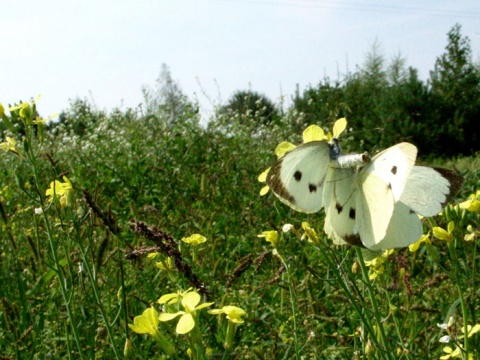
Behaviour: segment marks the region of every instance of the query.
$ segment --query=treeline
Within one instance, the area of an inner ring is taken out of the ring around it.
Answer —
[[[297,125],[299,133],[307,125],[312,123],[331,126],[338,117],[347,117],[349,124],[355,131],[350,134],[354,141],[350,143],[357,150],[381,149],[402,141],[408,141],[417,145],[422,156],[441,157],[449,157],[459,155],[470,155],[480,150],[480,65],[473,62],[469,38],[461,36],[461,26],[457,24],[448,33],[448,43],[445,49],[445,53],[438,57],[428,80],[424,81],[419,78],[417,70],[411,67],[406,68],[406,60],[399,55],[388,63],[378,49],[378,44],[374,45],[372,51],[368,54],[365,64],[354,72],[345,75],[343,79],[332,81],[327,78],[301,92],[297,90],[292,106],[287,112],[292,110],[302,115],[302,121]],[[286,113],[274,108],[272,102],[261,94],[250,91],[238,91],[221,110],[233,115],[232,109],[247,111],[254,115],[258,125],[279,124],[286,127],[291,119]]]
[[[402,141],[409,141],[415,144],[424,155],[448,157],[463,154],[468,155],[480,150],[480,72],[479,65],[472,62],[470,43],[468,38],[462,37],[460,25],[455,25],[448,33],[448,42],[445,53],[438,57],[428,82],[420,80],[416,68],[405,68],[405,60],[398,57],[389,64],[385,64],[385,59],[374,49],[368,56],[365,66],[353,74],[348,74],[342,81],[332,82],[327,79],[297,95],[294,100],[294,108],[304,113],[309,123],[323,123],[327,120],[345,116],[356,131],[361,130],[358,138],[368,150],[374,146],[383,148]]]

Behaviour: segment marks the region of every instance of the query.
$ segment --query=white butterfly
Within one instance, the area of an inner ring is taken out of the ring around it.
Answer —
[[[448,170],[414,166],[418,149],[410,143],[400,143],[381,152],[368,161],[364,154],[341,155],[337,140],[329,141],[314,141],[305,143],[288,152],[275,163],[267,174],[266,183],[279,199],[297,211],[313,213],[325,207],[326,215],[324,230],[335,243],[347,243],[376,250],[407,246],[415,242],[421,237],[423,228],[417,215],[432,216],[438,214],[449,199],[454,196],[464,181],[460,176]]]

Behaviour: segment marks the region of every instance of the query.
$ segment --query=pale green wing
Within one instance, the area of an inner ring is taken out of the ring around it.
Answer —
[[[433,216],[437,215],[451,198],[455,196],[464,181],[462,177],[455,173],[446,169],[432,168],[420,166],[414,166],[406,184],[405,188],[400,199],[404,203],[415,212],[424,216]]]
[[[324,204],[322,196],[325,179],[329,167],[330,157],[330,147],[326,141],[314,141],[300,145],[280,158],[272,167],[268,173],[266,183],[277,197],[283,202],[298,211],[308,213],[314,213],[320,210]]]
[[[325,207],[326,215],[324,229],[328,237],[338,244],[346,242],[352,245],[361,245],[360,239],[355,227],[357,213],[355,201],[354,190],[352,186],[355,173],[355,169],[351,168],[330,168],[327,175],[324,192]]]
[[[377,243],[368,247],[371,250],[383,250],[395,248],[406,247],[417,241],[423,235],[423,227],[417,214],[410,209],[410,208],[400,201],[395,203],[394,210],[387,228],[385,237]]]
[[[356,224],[358,232],[365,247],[371,248],[385,238],[388,226],[394,211],[395,204],[400,198],[404,190],[408,178],[415,163],[417,150],[414,145],[407,143],[400,143],[383,151],[377,155],[366,165],[361,169],[355,182],[358,187],[359,191],[356,192],[357,220]]]

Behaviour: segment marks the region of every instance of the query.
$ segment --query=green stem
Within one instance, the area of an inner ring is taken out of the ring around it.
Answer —
[[[193,359],[203,360],[205,359],[205,355],[204,350],[202,346],[202,335],[198,327],[198,313],[196,317],[196,323],[194,328],[187,335],[191,350],[193,355]]]
[[[476,258],[477,246],[473,246],[472,267],[471,275],[472,283],[472,289],[471,293],[475,294],[477,293],[476,286],[477,282],[476,281]],[[477,297],[475,295],[472,300],[472,304],[471,305],[473,309],[476,309],[476,301]],[[473,316],[472,321],[473,324],[476,324],[477,320],[477,319],[474,312],[472,316]]]
[[[88,260],[87,256],[87,252],[82,243],[80,235],[78,235],[80,240],[76,242],[81,252],[82,264],[84,268],[90,282],[94,296],[102,318],[106,328],[109,339],[115,355],[116,359],[120,359],[121,356],[118,351],[115,345],[115,340],[114,335],[112,329],[102,304],[102,301],[98,291],[97,284]],[[92,223],[92,230],[94,227]]]
[[[464,346],[465,356],[468,360],[469,345],[468,336],[468,316],[467,309],[464,297],[460,286],[457,283],[457,290],[459,295],[462,312],[462,313],[464,324],[463,323],[464,329],[464,335],[465,333],[464,340]]]
[[[463,320],[464,334],[464,346],[463,350],[466,358],[468,358],[469,347],[468,334],[468,320],[469,318],[466,304],[461,285],[460,276],[459,277],[460,272],[458,256],[456,249],[456,244],[457,240],[456,238],[448,243],[448,249],[455,269],[454,272],[454,278],[456,279],[455,284],[457,289],[461,307]]]
[[[224,347],[226,350],[231,350],[232,348],[234,338],[236,331],[238,325],[230,321],[228,321],[226,334],[225,338]]]
[[[198,257],[198,251],[197,246],[193,246],[192,255],[192,262],[195,266],[196,265]]]
[[[361,302],[356,299],[345,279],[340,271],[339,263],[333,254],[333,251],[330,247],[323,243],[318,244],[324,247],[321,249],[315,246],[314,246],[320,254],[322,254],[324,259],[328,262],[329,266],[333,273],[338,283],[343,290],[348,299],[350,303],[354,308],[360,318],[363,325],[366,329],[366,332],[372,335],[371,338],[374,344],[380,347],[380,344],[377,338],[369,318],[365,316],[365,310],[360,306]],[[355,284],[352,280],[352,286],[356,288]],[[331,256],[327,255],[331,253]]]
[[[158,342],[160,346],[167,355],[171,356],[175,354],[175,348],[173,345],[160,330],[157,330],[153,336],[154,339]]]
[[[286,262],[280,254],[278,254],[279,259],[281,260],[284,266],[287,277],[287,281],[289,288],[290,295],[291,301],[290,300],[291,305],[292,315],[293,329],[294,339],[295,353],[296,359],[299,359],[300,352],[297,334],[297,329],[296,306],[296,297],[292,279],[290,275],[289,267]]]
[[[72,310],[70,306],[70,302],[66,287],[65,280],[62,270],[62,266],[60,263],[57,252],[55,241],[52,234],[53,234],[49,220],[45,211],[42,212],[42,213],[47,235],[49,247],[54,264],[53,269],[58,277],[59,281],[59,284],[63,300],[66,307],[69,321],[79,353],[80,358],[84,358],[80,337],[76,325],[77,325]],[[26,153],[29,163],[32,168],[35,186],[41,208],[45,210],[45,205],[42,193],[39,188],[40,181],[36,161],[36,157],[33,151],[31,143],[32,135],[30,131],[26,130],[26,141],[30,143],[25,148],[27,149]]]
[[[373,309],[373,313],[375,317],[376,324],[380,332],[380,337],[381,343],[385,351],[386,356],[389,360],[394,352],[390,348],[389,343],[387,339],[380,314],[379,308],[372,285],[369,278],[368,273],[368,269],[365,264],[363,259],[363,255],[361,249],[357,247],[355,247],[356,252],[362,271],[365,285],[366,284],[371,302]]]

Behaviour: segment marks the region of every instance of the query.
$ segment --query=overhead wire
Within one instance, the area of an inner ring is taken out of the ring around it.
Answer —
[[[355,2],[341,1],[315,0],[281,0],[277,1],[273,0],[215,0],[217,1],[242,3],[260,5],[289,6],[291,7],[329,9],[337,9],[369,12],[392,13],[400,13],[404,14],[409,13],[414,13],[426,15],[437,16],[462,17],[469,18],[480,17],[480,9],[478,10],[471,9],[459,10],[440,8],[432,8],[412,6],[378,4],[363,2],[359,3]]]

